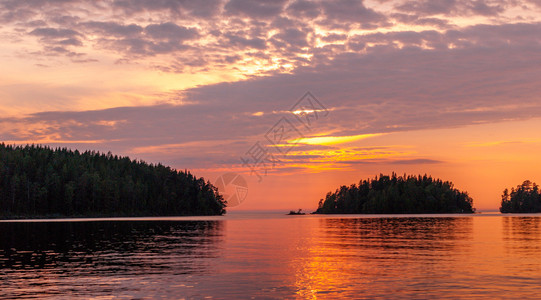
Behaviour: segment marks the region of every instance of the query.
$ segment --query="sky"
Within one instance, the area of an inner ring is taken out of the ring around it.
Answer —
[[[299,209],[313,211],[327,192],[381,174],[427,174],[453,182],[457,189],[468,191],[479,211],[499,209],[502,191],[527,179],[541,183],[541,83],[541,0],[492,0],[488,1],[434,0],[350,0],[320,1],[204,0],[198,1],[146,0],[0,0],[0,141],[10,144],[39,144],[83,150],[97,150],[163,164],[182,170],[186,169],[213,182],[223,174],[234,172],[246,179],[248,190],[246,200],[230,210]]]

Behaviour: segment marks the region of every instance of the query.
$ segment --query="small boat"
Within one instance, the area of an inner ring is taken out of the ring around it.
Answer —
[[[292,210],[286,215],[305,215],[305,213],[301,211],[303,210],[301,209],[300,209],[296,212]]]

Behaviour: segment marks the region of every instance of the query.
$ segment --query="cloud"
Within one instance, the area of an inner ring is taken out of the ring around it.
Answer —
[[[448,29],[452,27],[449,23],[449,21],[444,19],[431,17],[421,17],[420,15],[412,14],[397,13],[393,13],[389,16],[394,19],[398,22],[403,24],[407,24],[423,26],[428,26],[437,28],[442,29]]]
[[[476,1],[452,0],[425,0],[421,1],[407,1],[395,7],[400,11],[415,13],[416,15],[429,16],[442,14],[443,15],[472,15],[491,16],[495,16],[503,12],[505,1],[494,0],[490,1],[474,0]]]
[[[242,49],[246,48],[251,49],[257,49],[261,50],[266,48],[266,42],[264,39],[255,37],[251,38],[248,38],[241,36],[229,33],[225,33],[223,37],[227,38],[229,44],[233,47],[237,47]]]
[[[329,1],[322,1],[321,5],[326,18],[319,23],[332,28],[348,28],[357,26],[360,28],[367,29],[374,28],[378,26],[386,26],[386,18],[384,15],[366,7],[362,1],[356,0],[333,0]]]
[[[76,36],[80,35],[79,33],[73,30],[69,29],[46,28],[45,28],[37,28],[32,31],[28,34],[38,36],[44,38],[53,38],[51,39],[60,38],[67,38]]]
[[[439,164],[444,162],[442,161],[430,159],[426,159],[422,158],[420,159],[407,159],[397,160],[393,160],[390,162],[391,164],[400,165],[413,165],[432,164]]]
[[[264,140],[264,135],[280,118],[290,116],[289,108],[309,89],[329,110],[328,117],[320,119],[304,136],[357,136],[433,128],[444,128],[537,117],[541,111],[540,97],[541,23],[525,18],[520,22],[510,13],[519,8],[521,2],[485,1],[357,1],[347,0],[325,1],[200,1],[144,0],[62,1],[0,1],[0,34],[10,37],[10,46],[21,53],[24,46],[39,42],[24,59],[48,60],[52,57],[66,57],[73,63],[93,62],[104,56],[109,61],[134,62],[149,72],[175,72],[195,74],[227,74],[227,82],[178,91],[186,104],[112,108],[89,111],[61,111],[75,109],[78,93],[93,93],[61,87],[56,91],[39,85],[2,87],[6,107],[28,98],[24,104],[43,107],[51,111],[0,120],[2,138],[15,141],[57,141],[79,143],[94,140],[124,152],[157,149],[169,154],[171,160],[190,163],[190,159],[210,165],[235,162],[255,141]],[[320,156],[313,153],[298,154],[295,162],[300,164]],[[438,163],[433,161],[408,157],[394,163]],[[454,16],[468,17],[469,23],[461,25]],[[332,151],[317,145],[313,150]],[[11,40],[25,41],[20,46]]]
[[[152,1],[142,0],[112,0],[112,6],[116,9],[121,11],[128,15],[133,15],[142,13],[165,12],[171,17],[209,18],[216,15],[220,9],[222,1],[218,0],[200,0],[196,1],[184,0],[156,0]]]
[[[282,42],[291,47],[300,48],[308,46],[307,37],[308,32],[304,31],[294,28],[289,28],[282,31],[272,37],[277,41]],[[281,46],[278,43],[277,46]]]
[[[312,19],[316,18],[322,14],[322,9],[319,2],[301,0],[291,1],[287,7],[287,11],[289,15],[300,18]]]
[[[95,34],[98,33],[106,36],[119,37],[135,37],[139,35],[143,32],[143,27],[136,24],[130,24],[126,25],[118,23],[112,22],[105,22],[92,21],[79,24],[82,27],[86,29],[86,30]]]
[[[78,32],[74,30],[69,29],[53,28],[37,28],[28,33],[31,35],[40,37],[40,40],[45,44],[47,49],[51,52],[64,53],[64,54],[73,52],[69,51],[66,47],[71,46],[82,46],[83,44],[80,39],[82,35]]]
[[[163,40],[172,40],[181,41],[185,40],[192,39],[198,36],[196,29],[183,27],[170,22],[165,23],[148,25],[145,29],[146,34],[150,37],[154,39]]]
[[[541,2],[538,0],[529,0],[528,2],[533,4],[539,7],[541,7]]]
[[[16,121],[23,125],[16,131],[3,130],[3,136],[13,139],[43,139],[54,137],[62,141],[105,140],[108,145],[115,145],[115,141],[122,140],[122,153],[130,152],[130,148],[192,143],[190,147],[179,146],[177,154],[170,152],[170,159],[180,160],[178,152],[209,165],[235,161],[256,141],[265,141],[264,135],[280,118],[289,116],[294,123],[298,121],[288,111],[308,89],[330,110],[328,116],[319,118],[309,130],[295,123],[306,137],[320,136],[323,132],[330,136],[350,136],[453,127],[518,119],[536,118],[541,114],[540,85],[541,44],[536,33],[541,29],[541,24],[517,24],[493,26],[473,26],[461,31],[380,34],[377,38],[370,35],[359,37],[359,41],[367,44],[378,41],[382,44],[371,48],[365,53],[337,53],[333,59],[322,63],[297,69],[292,74],[280,74],[243,81],[209,85],[181,91],[186,105],[162,105],[142,107],[123,107],[95,111],[38,113]],[[421,163],[438,163],[434,161],[405,157],[394,164]],[[298,157],[293,163],[301,164],[313,158],[315,151]],[[20,128],[38,128],[38,124],[49,124],[38,131],[23,132]],[[116,127],[99,125],[103,122],[118,122]],[[324,163],[331,164],[336,155],[329,155]],[[329,154],[330,148],[313,148]],[[421,45],[439,45],[425,49]],[[491,45],[506,45],[497,48]],[[299,148],[294,151],[305,151]]]
[[[286,0],[269,1],[261,0],[230,0],[224,7],[226,14],[233,15],[247,16],[251,18],[269,18],[274,17],[279,15],[287,2]]]
[[[525,11],[523,2],[498,0],[480,1],[446,0],[424,1],[366,1],[354,0],[310,1],[216,0],[194,1],[161,0],[151,1],[141,0],[59,1],[45,0],[25,1],[5,0],[0,2],[0,23],[9,25],[13,41],[26,38],[25,34],[38,40],[42,45],[41,51],[33,51],[36,60],[41,56],[65,56],[71,59],[75,54],[94,53],[96,57],[90,57],[85,60],[96,60],[98,56],[115,56],[113,61],[129,62],[166,72],[188,73],[217,72],[227,73],[237,78],[247,78],[251,76],[289,72],[295,69],[332,60],[338,54],[366,51],[375,42],[359,41],[368,39],[389,38],[384,32],[394,32],[397,37],[409,25],[421,26],[424,35],[453,29],[460,33],[466,28],[453,22],[452,16],[484,17],[486,25],[501,24],[527,20],[514,11]],[[424,38],[421,42],[429,42],[429,47],[449,46],[443,42],[431,38]],[[465,37],[456,42],[465,43],[469,42]],[[360,30],[364,36],[359,39]],[[416,44],[417,48],[425,44]]]

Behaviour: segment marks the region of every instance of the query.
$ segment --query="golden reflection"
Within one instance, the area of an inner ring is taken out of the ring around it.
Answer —
[[[473,219],[469,217],[449,218],[430,217],[410,218],[325,218],[319,220],[319,228],[305,251],[303,258],[295,258],[292,263],[295,273],[296,296],[302,299],[311,299],[341,297],[363,297],[363,295],[374,295],[374,291],[393,290],[395,294],[385,294],[380,296],[391,297],[401,294],[407,296],[415,293],[415,288],[406,289],[409,282],[417,282],[424,277],[428,284],[446,284],[446,278],[431,278],[430,274],[439,272],[448,265],[460,261],[462,256],[470,250],[466,242],[472,239]],[[407,286],[402,290],[399,285]],[[397,287],[391,286],[396,281]]]

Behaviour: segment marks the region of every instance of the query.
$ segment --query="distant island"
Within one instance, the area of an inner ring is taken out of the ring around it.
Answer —
[[[506,188],[503,193],[501,203],[500,212],[505,213],[537,213],[541,212],[541,195],[538,185],[526,179],[522,184],[517,186],[516,188],[512,188],[510,192]]]
[[[225,213],[226,203],[213,185],[202,178],[198,178],[186,171],[178,171],[160,164],[150,164],[125,157],[91,151],[81,153],[63,148],[53,149],[42,146],[12,146],[1,143],[0,148],[0,218],[59,217],[126,216],[167,216],[190,215],[221,215]]]
[[[428,175],[420,176],[398,176],[394,173],[390,176],[381,174],[373,179],[361,180],[358,185],[342,186],[333,193],[329,192],[324,199],[320,199],[316,214],[413,214],[436,213],[474,213],[473,200],[467,193],[456,190],[451,182],[434,179]]]

